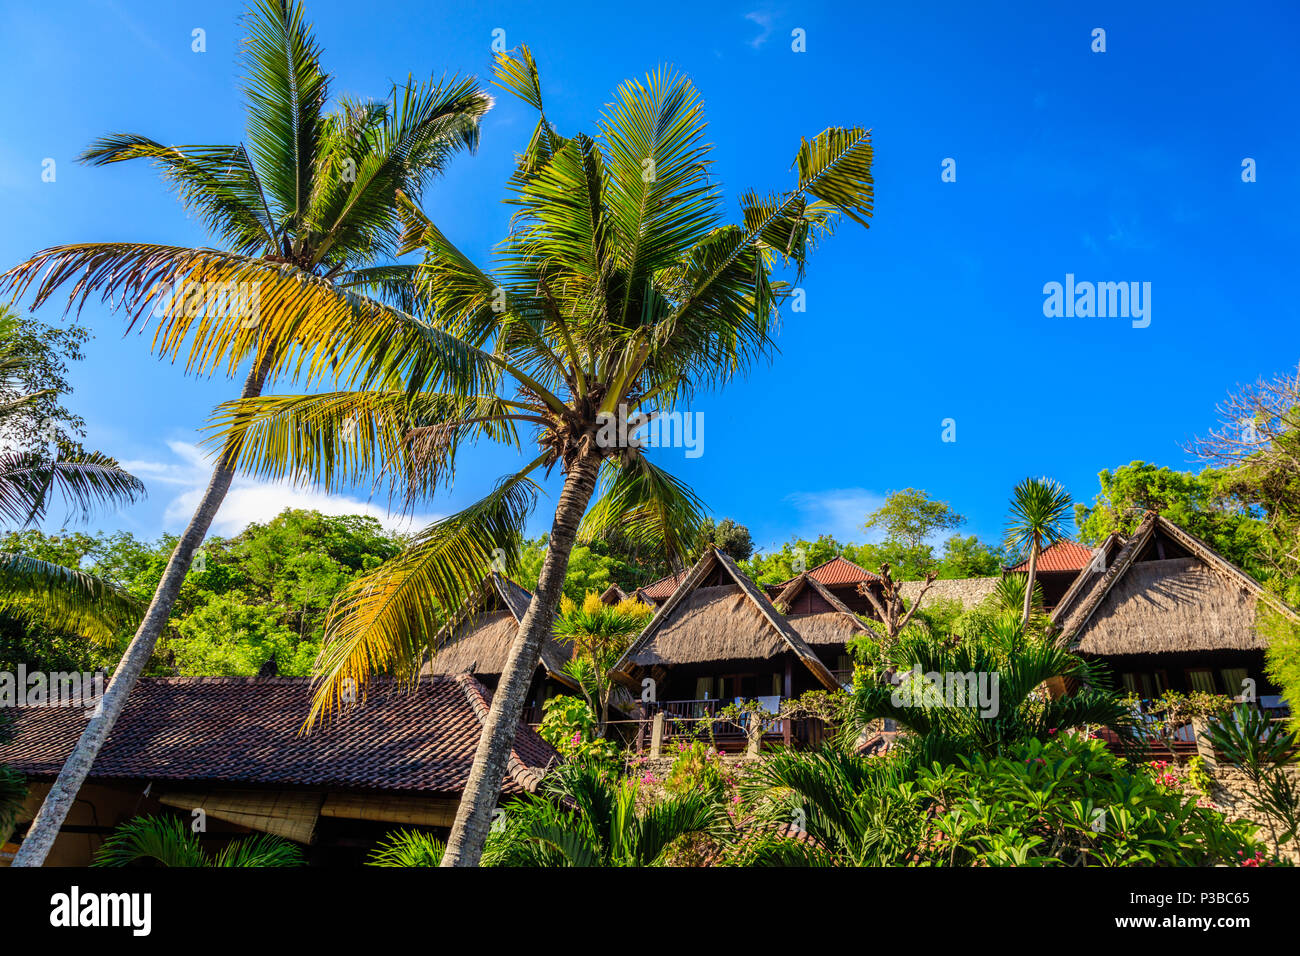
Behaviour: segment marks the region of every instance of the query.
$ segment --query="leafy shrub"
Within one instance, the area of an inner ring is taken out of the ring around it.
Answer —
[[[665,789],[672,794],[683,794],[693,792],[712,793],[722,789],[731,781],[732,776],[724,764],[721,753],[702,741],[697,740],[681,744],[664,783]]]
[[[598,721],[589,704],[579,697],[560,695],[545,701],[543,720],[538,730],[539,734],[565,758],[609,764],[618,763],[621,759],[620,749],[613,741],[600,737]]]

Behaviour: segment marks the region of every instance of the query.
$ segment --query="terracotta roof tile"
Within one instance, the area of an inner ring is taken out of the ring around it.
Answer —
[[[92,778],[202,780],[230,783],[348,788],[454,795],[464,789],[491,694],[470,676],[423,678],[413,690],[399,690],[385,681],[373,685],[363,703],[307,735],[299,734],[312,697],[309,678],[146,678],[139,681],[92,770]],[[0,747],[0,760],[33,777],[55,776],[87,723],[80,708],[15,708],[14,740]],[[503,791],[514,794],[535,789],[542,769],[558,759],[554,750],[529,727],[519,727]]]
[[[857,584],[866,581],[879,581],[879,576],[840,556],[837,556],[807,571],[808,575],[823,585],[830,586]],[[771,587],[782,589],[795,581],[798,575]]]
[[[689,569],[662,578],[639,589],[639,592],[654,601],[661,601],[671,596],[678,588],[689,572]]]
[[[1079,571],[1086,567],[1093,555],[1093,550],[1069,539],[1054,543],[1040,553],[1036,568],[1037,572],[1056,572]],[[1012,572],[1028,572],[1028,560],[1008,569]]]

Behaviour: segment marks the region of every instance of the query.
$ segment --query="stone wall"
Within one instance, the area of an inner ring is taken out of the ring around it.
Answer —
[[[959,600],[966,609],[973,608],[994,592],[1000,577],[981,577],[975,578],[935,580],[925,595],[921,607],[926,607],[939,600]],[[900,583],[900,593],[911,604],[924,585],[924,581],[909,581]]]
[[[1206,794],[1193,785],[1187,778],[1186,766],[1171,766],[1166,769],[1179,780],[1179,785],[1189,793],[1200,793],[1230,821],[1249,820],[1259,828],[1259,838],[1274,853],[1300,866],[1300,847],[1294,839],[1279,848],[1272,838],[1268,821],[1253,809],[1253,789],[1246,776],[1240,769],[1222,764],[1212,773],[1214,782],[1210,793]],[[1300,767],[1288,767],[1286,771],[1296,785],[1300,788]]]

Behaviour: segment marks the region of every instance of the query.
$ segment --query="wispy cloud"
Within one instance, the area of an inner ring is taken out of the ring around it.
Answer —
[[[756,10],[745,14],[744,19],[753,22],[761,28],[761,32],[750,41],[750,46],[755,49],[759,48],[768,40],[772,33],[772,26],[773,18],[772,13],[766,10]]]
[[[213,524],[212,532],[225,536],[236,534],[252,523],[268,521],[287,508],[316,510],[329,515],[367,515],[376,518],[385,528],[395,531],[407,531],[429,524],[440,516],[432,514],[401,515],[393,513],[383,506],[351,496],[327,493],[315,487],[284,482],[272,482],[237,476]],[[163,515],[163,530],[181,531],[197,507],[211,474],[212,462],[208,454],[194,444],[172,440],[167,444],[175,459],[168,461],[138,460],[121,463],[127,470],[143,479],[153,494],[166,487],[171,494]]]
[[[800,514],[798,535],[811,539],[826,532],[842,542],[870,540],[874,537],[863,531],[865,517],[884,503],[885,495],[860,488],[848,488],[789,494],[786,499]]]

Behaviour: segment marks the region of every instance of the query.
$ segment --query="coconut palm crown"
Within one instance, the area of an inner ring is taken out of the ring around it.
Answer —
[[[474,824],[467,844],[460,822],[453,831],[443,865],[477,861],[529,678],[548,633],[574,541],[616,529],[633,542],[653,542],[672,555],[686,552],[702,517],[702,505],[686,485],[648,458],[635,435],[640,418],[680,410],[697,388],[722,385],[770,352],[778,307],[793,290],[773,272],[787,265],[800,277],[812,248],[845,216],[866,226],[872,200],[870,136],[863,128],[831,128],[802,143],[793,163],[794,183],[783,193],[741,195],[739,222],[729,222],[711,171],[701,103],[690,80],[665,70],[622,85],[592,134],[560,135],[547,118],[536,62],[527,48],[497,57],[497,82],[535,110],[539,119],[508,186],[513,222],[491,270],[475,264],[410,200],[403,249],[424,254],[413,284],[428,324],[442,335],[412,350],[418,372],[391,386],[233,403],[220,423],[222,441],[238,442],[243,466],[265,476],[294,476],[337,487],[379,472],[414,496],[450,483],[460,448],[484,440],[530,449],[520,470],[503,478],[485,498],[416,534],[405,552],[350,588],[336,603],[319,664],[320,688],[312,718],[324,717],[378,672],[410,674],[449,610],[461,606],[496,560],[512,569],[540,476],[559,466],[565,476],[539,580],[498,688],[460,813]],[[423,372],[438,369],[437,389]]]

